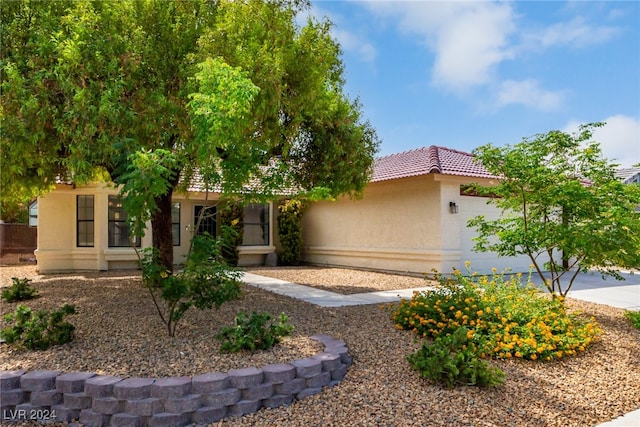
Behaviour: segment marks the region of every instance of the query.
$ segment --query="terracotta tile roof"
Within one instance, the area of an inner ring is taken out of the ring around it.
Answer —
[[[474,156],[469,153],[438,146],[430,146],[390,155],[379,158],[375,161],[374,170],[371,182],[375,182],[437,173],[449,175],[490,178],[494,176],[478,163],[474,161]]]
[[[263,166],[258,169],[262,176],[253,176],[250,180],[244,187],[246,193],[261,193],[269,192],[275,195],[282,196],[291,196],[296,194],[300,191],[290,177],[281,177],[281,187],[275,191],[266,189],[262,178],[273,178],[273,174],[278,174],[277,169],[272,163],[268,166]],[[202,175],[198,170],[194,170],[186,186],[186,192],[197,192],[204,193],[207,189],[202,180]],[[224,191],[220,185],[215,185],[209,188],[209,193],[215,193],[220,194]],[[180,180],[182,185],[185,179],[184,174]]]

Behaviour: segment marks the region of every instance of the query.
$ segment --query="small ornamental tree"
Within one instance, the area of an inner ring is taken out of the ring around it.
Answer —
[[[192,247],[182,271],[174,274],[164,269],[161,263],[157,261],[158,253],[155,248],[148,248],[144,250],[144,257],[142,261],[142,271],[143,283],[150,292],[157,311],[162,321],[165,325],[169,336],[175,336],[178,324],[184,315],[190,308],[205,309],[217,308],[225,302],[238,298],[240,294],[240,272],[228,265],[224,259],[222,253],[225,242],[225,237],[213,238],[207,234],[194,236],[192,240]],[[227,226],[223,226],[223,236],[234,231]]]
[[[513,146],[497,147],[488,144],[473,151],[478,161],[490,172],[497,177],[495,186],[473,185],[473,191],[494,196],[488,201],[503,210],[500,219],[490,220],[480,215],[469,220],[469,225],[478,229],[475,250],[495,252],[501,256],[528,255],[535,271],[551,294],[566,296],[578,274],[589,269],[594,269],[622,280],[618,268],[637,268],[640,264],[640,216],[636,210],[640,203],[640,186],[624,184],[615,177],[615,166],[603,158],[599,145],[591,140],[593,129],[604,125],[595,123],[581,126],[579,132],[572,134],[554,131],[528,138]]]

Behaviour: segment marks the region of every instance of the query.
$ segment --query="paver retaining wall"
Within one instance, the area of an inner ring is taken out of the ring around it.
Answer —
[[[85,372],[37,371],[0,371],[0,400],[2,421],[78,422],[86,426],[108,426],[157,427],[193,424],[201,425],[258,411],[262,407],[278,407],[320,392],[324,386],[335,386],[343,379],[352,360],[344,341],[325,335],[316,335],[311,338],[324,344],[324,351],[311,357],[286,363],[233,370],[226,372],[207,373],[193,377],[147,378],[123,378]]]

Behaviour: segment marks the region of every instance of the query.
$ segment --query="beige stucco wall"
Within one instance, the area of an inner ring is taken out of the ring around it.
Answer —
[[[474,230],[466,226],[468,219],[481,214],[493,219],[500,214],[496,208],[486,204],[487,198],[460,196],[460,185],[471,183],[470,178],[444,175],[431,174],[423,176],[373,183],[366,188],[362,199],[354,200],[344,197],[334,202],[316,202],[308,207],[303,217],[304,260],[309,263],[422,274],[435,270],[446,273],[454,267],[463,270],[465,261],[471,261],[473,270],[485,273],[495,267],[501,270],[508,267],[515,271],[528,271],[529,261],[527,257],[501,258],[491,253],[477,253],[473,251]],[[117,194],[117,189],[107,184],[94,184],[84,187],[61,186],[39,199],[37,267],[41,273],[80,270],[102,270],[137,267],[137,257],[133,248],[108,248],[107,222],[108,196]],[[180,246],[174,246],[174,261],[182,264],[188,251],[194,219],[194,205],[216,204],[217,195],[209,195],[192,193],[187,196],[176,194],[173,200],[181,203],[180,234]],[[94,194],[95,211],[94,248],[76,247],[76,196],[82,194]],[[270,246],[240,246],[240,265],[262,265],[266,256],[277,249],[277,203],[270,208]],[[449,202],[456,202],[460,213],[454,214],[449,211]],[[151,245],[151,236],[149,232],[142,241],[143,248]]]
[[[366,188],[362,200],[342,198],[334,202],[321,202],[312,204],[305,213],[303,219],[303,233],[305,261],[315,264],[349,266],[385,270],[418,273],[428,273],[433,268],[440,269],[444,261],[459,257],[456,247],[442,249],[443,228],[441,223],[449,221],[442,208],[439,182],[434,181],[433,174],[419,177],[373,183]]]
[[[76,188],[69,185],[58,185],[55,190],[39,198],[38,221],[38,249],[36,250],[37,268],[40,273],[63,271],[86,270],[107,270],[111,268],[135,268],[137,259],[135,251],[131,248],[108,248],[107,220],[108,210],[108,195],[117,195],[117,190],[112,186],[102,183],[96,183]],[[76,195],[94,195],[94,247],[76,247]],[[142,247],[150,245],[150,238],[145,236],[142,240]]]
[[[133,248],[108,248],[108,195],[118,195],[117,188],[105,183],[96,183],[76,188],[69,185],[58,185],[55,190],[39,198],[38,227],[38,249],[36,250],[37,270],[42,273],[88,270],[103,270],[129,268],[137,268],[137,256]],[[192,236],[194,209],[194,205],[215,204],[217,195],[207,196],[203,193],[192,193],[187,197],[183,195],[176,195],[173,201],[181,203],[180,218],[180,246],[174,246],[174,260],[176,264],[184,262]],[[76,195],[94,195],[94,247],[77,247],[76,242],[77,231],[76,210]],[[272,244],[261,246],[243,246],[239,248],[241,265],[255,265],[263,263],[267,254],[275,251],[276,247]],[[152,243],[150,231],[142,240],[142,247],[149,247]],[[273,242],[274,226],[273,207],[271,213],[270,242]]]
[[[528,271],[529,260],[525,257],[511,258],[500,258],[492,253],[475,253],[473,249],[475,230],[467,227],[467,220],[476,215],[483,214],[493,219],[501,213],[494,207],[486,204],[487,198],[460,196],[460,185],[472,183],[472,178],[435,174],[373,183],[367,187],[361,200],[340,199],[334,202],[324,202],[312,204],[305,213],[303,220],[303,234],[306,262],[322,265],[344,266],[419,274],[435,271],[449,273],[455,268],[463,270],[467,260],[471,261],[473,270],[488,274],[493,266],[501,270],[509,266],[513,271]],[[450,201],[458,205],[458,213],[450,213]]]

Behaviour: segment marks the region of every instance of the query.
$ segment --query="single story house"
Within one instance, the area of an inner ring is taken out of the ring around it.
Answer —
[[[56,189],[38,198],[38,237],[36,255],[38,271],[42,273],[81,270],[104,270],[137,268],[138,255],[130,242],[125,212],[118,196],[118,189],[111,183],[100,182],[78,187],[70,184],[56,184]],[[220,221],[219,193],[207,193],[196,187],[187,194],[175,194],[173,200],[172,219],[173,223],[174,261],[179,264],[185,260],[199,215],[205,209],[203,220],[199,223],[197,232],[207,232],[214,236],[218,234]],[[261,204],[250,204],[244,208],[244,220],[243,241],[239,249],[239,265],[264,264],[266,255],[274,252],[277,235],[273,229],[274,220],[273,203]],[[142,248],[153,245],[150,231],[139,241],[133,243]]]
[[[308,208],[303,217],[304,261],[313,264],[350,267],[412,273],[431,273],[433,269],[443,273],[450,273],[454,267],[465,272],[465,262],[470,260],[472,270],[488,274],[494,267],[501,271],[509,267],[512,271],[528,272],[531,263],[528,257],[499,257],[494,253],[478,253],[473,251],[475,231],[467,226],[467,220],[478,215],[493,219],[501,214],[495,206],[487,204],[488,198],[467,194],[465,190],[469,184],[476,182],[488,185],[496,178],[474,161],[472,154],[437,146],[430,146],[379,158],[375,163],[372,179],[366,188],[362,199],[356,200],[344,197],[334,202],[317,202]]]
[[[380,158],[376,161],[372,178],[361,199],[356,200],[345,197],[332,201],[313,202],[303,215],[304,262],[312,264],[349,267],[408,273],[429,273],[434,269],[447,274],[453,267],[464,269],[465,261],[470,261],[474,270],[482,272],[509,267],[514,271],[528,271],[530,262],[527,257],[499,258],[494,253],[477,253],[473,251],[475,231],[466,226],[468,218],[481,214],[495,219],[501,212],[487,202],[487,198],[466,194],[463,190],[472,182],[491,184],[493,177],[473,160],[472,154],[437,146],[431,146]],[[38,231],[37,268],[42,273],[79,270],[105,270],[137,267],[137,256],[130,244],[125,212],[118,197],[117,188],[107,182],[80,186],[59,183],[54,190],[38,199]],[[204,208],[208,214],[197,230],[215,235],[221,222],[216,205],[220,194],[207,194],[196,186],[187,195],[175,194],[173,208],[174,259],[177,264],[184,261],[198,216]],[[270,203],[245,207],[243,242],[239,249],[239,265],[263,265],[267,255],[278,250],[276,223],[277,207]],[[149,232],[137,245],[147,247],[151,245],[151,236]]]

